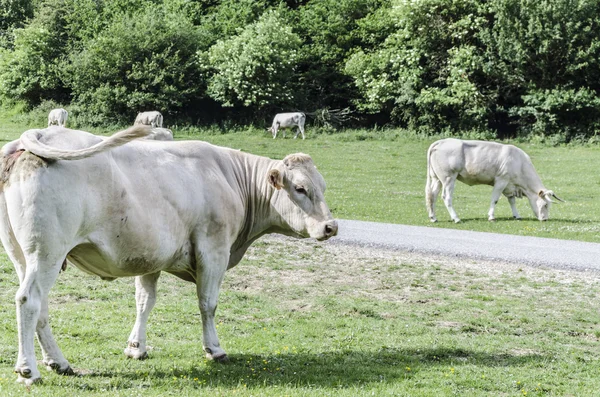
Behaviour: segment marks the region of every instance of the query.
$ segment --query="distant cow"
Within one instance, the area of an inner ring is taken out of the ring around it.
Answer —
[[[169,129],[157,127],[156,128],[152,128],[151,133],[146,136],[145,139],[157,140],[162,141],[171,141],[174,139],[173,136],[173,132]]]
[[[61,108],[57,108],[49,112],[48,119],[48,128],[52,125],[56,125],[64,127],[66,123],[68,117],[68,113],[65,109]]]
[[[495,221],[494,212],[495,206],[502,193],[507,197],[511,207],[514,218],[520,219],[515,203],[515,198],[527,197],[535,215],[541,221],[548,220],[549,208],[553,198],[562,201],[551,190],[547,190],[542,183],[528,155],[520,149],[514,146],[492,142],[454,139],[449,138],[434,142],[429,148],[427,156],[427,166],[426,203],[430,220],[436,223],[435,205],[440,189],[443,189],[442,197],[453,221],[457,223],[461,221],[452,206],[452,197],[456,180],[472,185],[486,184],[493,186],[491,202],[487,220]]]
[[[273,134],[273,139],[275,139],[278,131],[281,127],[284,139],[285,137],[285,129],[292,129],[295,127],[299,127],[294,137],[295,140],[300,132],[302,135],[302,139],[305,139],[304,128],[306,117],[304,113],[298,112],[292,112],[290,113],[280,113],[275,115],[272,125],[268,130]]]
[[[138,114],[135,120],[134,124],[150,125],[154,128],[155,127],[163,127],[163,117],[161,113],[157,111],[149,111],[147,112],[142,112]]]

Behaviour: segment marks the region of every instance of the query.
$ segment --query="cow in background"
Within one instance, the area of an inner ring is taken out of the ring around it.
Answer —
[[[152,128],[151,133],[144,138],[147,139],[163,141],[170,141],[174,140],[173,132],[170,129],[157,127],[156,128]]]
[[[63,127],[65,126],[68,117],[68,113],[65,109],[61,108],[57,108],[50,111],[48,117],[48,127],[55,125]]]
[[[304,128],[306,117],[304,113],[298,112],[292,112],[288,113],[282,113],[276,114],[273,120],[272,126],[268,129],[272,134],[274,139],[276,138],[278,130],[282,129],[283,136],[285,139],[285,130],[288,129],[298,128],[294,137],[295,140],[300,132],[302,135],[302,139],[305,139]]]
[[[157,111],[148,111],[146,112],[142,112],[138,114],[135,120],[134,125],[142,124],[143,125],[149,125],[153,127],[153,128],[158,127],[163,127],[163,117],[161,113]]]
[[[495,221],[494,211],[496,204],[502,193],[508,198],[514,218],[520,219],[515,202],[516,198],[527,197],[535,215],[541,222],[547,220],[549,215],[549,208],[553,198],[563,201],[555,195],[553,191],[545,188],[528,155],[516,146],[486,141],[464,140],[450,138],[434,142],[429,148],[427,155],[427,165],[426,204],[430,220],[436,223],[435,208],[435,203],[441,189],[444,202],[453,221],[457,223],[461,222],[452,205],[452,198],[456,179],[470,186],[484,184],[493,186],[490,208],[488,214],[488,221]]]

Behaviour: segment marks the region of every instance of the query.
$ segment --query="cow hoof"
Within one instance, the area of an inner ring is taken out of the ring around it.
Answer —
[[[461,222],[461,220],[457,218],[458,219],[454,219],[454,223],[456,223],[456,224]]]
[[[17,381],[15,382],[22,384],[27,387],[34,385],[32,384],[37,384],[42,383],[42,378],[40,377],[32,378],[34,377],[26,378],[27,377],[18,376]]]
[[[37,370],[33,372],[30,368],[24,367],[19,368],[14,370],[18,375],[17,382],[25,385],[26,386],[30,386],[36,383],[41,382],[41,375]]]
[[[147,351],[143,351],[137,348],[130,347],[126,347],[128,348],[124,349],[124,354],[129,358],[135,359],[138,360],[144,360],[148,358],[148,356]]]
[[[491,217],[487,219],[489,220],[487,221],[494,222],[497,220],[495,218]]]
[[[75,375],[75,373],[72,369],[68,363],[65,365],[61,366],[58,362],[50,361],[48,362],[44,362],[44,364],[48,370],[54,371],[55,372],[60,375],[71,376],[71,375]]]
[[[430,222],[435,223],[437,222],[437,219],[434,217],[430,217]]]
[[[516,220],[520,220],[519,221],[523,219],[519,216],[520,217],[512,217]]]
[[[206,353],[206,358],[215,362],[221,363],[225,363],[229,362],[229,359],[226,353],[223,353],[219,355],[215,355],[208,353]]]

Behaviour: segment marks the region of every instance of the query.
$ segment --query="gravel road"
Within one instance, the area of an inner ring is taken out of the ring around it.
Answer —
[[[345,220],[339,220],[339,235],[328,241],[332,244],[355,245],[374,248],[381,247],[386,249],[449,256],[510,262],[533,266],[549,267],[566,270],[600,272],[600,244],[556,239],[520,236],[427,227]]]

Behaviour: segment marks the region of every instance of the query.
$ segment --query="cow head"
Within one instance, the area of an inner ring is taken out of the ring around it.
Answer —
[[[533,200],[531,204],[537,217],[540,221],[544,221],[548,220],[549,216],[549,212],[550,206],[553,202],[552,197],[559,201],[563,202],[563,200],[556,196],[553,191],[544,189],[539,191],[536,199],[534,204]]]
[[[325,187],[325,181],[314,165],[310,156],[300,153],[286,156],[279,167],[271,169],[268,173],[268,182],[277,190],[273,197],[272,204],[282,218],[286,225],[284,233],[302,237],[311,237],[321,240],[325,240],[337,234],[338,228],[337,222],[333,218],[324,198]]]

